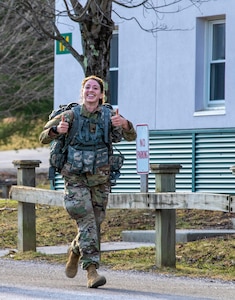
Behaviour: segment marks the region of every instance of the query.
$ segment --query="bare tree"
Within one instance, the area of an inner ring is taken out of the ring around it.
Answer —
[[[85,77],[94,74],[103,78],[106,82],[108,87],[109,79],[110,43],[115,24],[112,17],[115,13],[120,19],[133,20],[144,30],[148,32],[154,33],[159,30],[167,30],[167,25],[159,22],[160,15],[168,13],[177,13],[190,7],[195,5],[199,10],[201,4],[211,0],[118,0],[88,0],[84,1],[72,0],[61,0],[65,8],[60,11],[56,11],[51,1],[47,0],[42,1],[24,0],[15,0],[15,11],[19,14],[40,34],[61,42],[67,48],[82,67]],[[62,36],[57,25],[63,17],[69,17],[71,20],[79,25],[82,39],[82,53],[78,53],[76,49],[71,46]],[[151,24],[151,28],[145,28],[140,22],[131,12],[138,8],[142,10],[146,18],[150,12],[155,16],[155,23],[153,19]],[[129,11],[127,18],[118,14],[118,11],[114,9],[114,3],[116,7],[121,6]]]
[[[22,132],[26,134],[31,125],[32,121],[39,117],[45,117],[45,111],[50,111],[53,106],[53,87],[54,53],[53,40],[45,36],[39,35],[29,23],[21,14],[15,13],[16,5],[15,1],[5,1],[0,3],[0,17],[1,21],[0,26],[0,115],[1,119],[0,126],[0,139],[1,143],[5,142],[9,142],[9,136],[17,132]],[[19,122],[19,117],[23,118],[24,122]],[[53,30],[48,28],[46,30]]]
[[[0,32],[0,97],[1,105],[0,116],[8,117],[11,116],[13,111],[20,113],[22,109],[25,110],[25,104],[27,104],[28,110],[31,110],[31,118],[37,107],[37,116],[40,111],[40,107],[43,103],[42,102],[53,97],[53,41],[47,37],[38,36],[27,21],[18,14],[15,14],[13,10],[0,5],[0,17],[1,19]],[[15,1],[9,1],[13,4]]]

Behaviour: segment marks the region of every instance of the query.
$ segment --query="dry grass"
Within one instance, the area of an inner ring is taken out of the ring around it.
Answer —
[[[39,135],[42,130],[45,123],[44,121],[38,119],[37,121],[36,119],[36,123],[32,129],[25,135],[14,134],[14,135],[8,137],[7,142],[7,144],[3,144],[1,140],[0,142],[0,151],[14,150],[25,149],[32,149],[40,147],[42,147],[42,144],[40,144],[39,139]],[[6,120],[2,122],[4,123],[10,122],[13,120],[11,119],[4,119]]]

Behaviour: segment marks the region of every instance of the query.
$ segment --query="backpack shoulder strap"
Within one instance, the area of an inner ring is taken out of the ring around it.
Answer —
[[[110,138],[110,120],[111,112],[110,108],[105,105],[102,105],[102,110],[104,118],[104,140],[106,144],[109,144]]]
[[[74,117],[72,124],[72,125],[66,138],[65,139],[65,144],[63,148],[63,152],[65,152],[67,150],[68,146],[72,140],[76,132],[78,126],[79,120],[80,109],[80,105],[75,105],[77,106],[72,108],[72,109]]]

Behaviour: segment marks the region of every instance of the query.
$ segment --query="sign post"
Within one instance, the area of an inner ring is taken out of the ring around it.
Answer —
[[[136,126],[137,137],[136,148],[137,169],[137,173],[140,174],[141,180],[141,192],[148,192],[148,184],[149,164],[149,132],[148,125],[146,124],[140,124]]]

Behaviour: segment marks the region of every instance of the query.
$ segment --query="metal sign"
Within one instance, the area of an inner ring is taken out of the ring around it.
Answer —
[[[146,124],[140,124],[136,126],[137,137],[136,144],[136,149],[137,169],[137,173],[140,174],[148,174],[149,172],[149,132],[148,125]]]
[[[62,41],[56,41],[56,54],[70,54],[70,51],[60,42]],[[63,33],[65,34],[61,34],[64,39],[71,45],[72,45],[72,33]]]

